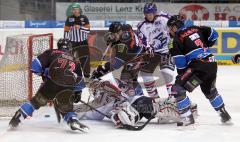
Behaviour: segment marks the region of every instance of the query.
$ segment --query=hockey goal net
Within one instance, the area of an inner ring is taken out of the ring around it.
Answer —
[[[0,59],[0,117],[8,117],[13,115],[14,113],[22,103],[30,99],[37,91],[42,81],[41,77],[38,76],[31,73],[30,68],[32,60],[44,51],[48,49],[53,48],[53,36],[50,32],[50,34],[30,35],[23,35],[11,36],[7,37],[6,45],[5,49],[4,54]]]

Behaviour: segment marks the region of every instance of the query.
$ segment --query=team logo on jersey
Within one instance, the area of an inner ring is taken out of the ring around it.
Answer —
[[[69,18],[69,22],[75,22],[75,18]]]
[[[161,25],[161,21],[156,21],[154,24],[157,26]]]

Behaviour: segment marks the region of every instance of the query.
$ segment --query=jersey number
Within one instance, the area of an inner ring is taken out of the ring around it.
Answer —
[[[66,59],[62,58],[58,58],[58,63],[62,64],[60,66],[61,69],[65,69],[66,65],[69,64],[67,65],[71,68],[69,69],[72,73],[75,69],[75,63]]]
[[[193,42],[194,40],[194,42],[196,46],[200,46],[200,47],[204,48],[203,44],[198,33],[195,33],[189,36],[189,37]]]

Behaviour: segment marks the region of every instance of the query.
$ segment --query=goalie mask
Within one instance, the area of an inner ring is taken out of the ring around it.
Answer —
[[[72,49],[72,45],[70,40],[66,39],[60,38],[57,43],[57,46],[59,50],[71,51]]]

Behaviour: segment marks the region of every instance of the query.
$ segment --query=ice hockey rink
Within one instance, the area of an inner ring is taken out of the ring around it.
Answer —
[[[8,120],[0,120],[0,142],[15,142],[19,141],[30,142],[41,142],[45,141],[58,142],[73,142],[77,141],[82,142],[95,142],[99,141],[104,142],[134,142],[132,141],[143,142],[149,141],[174,142],[240,142],[240,94],[239,92],[240,86],[239,82],[240,78],[240,66],[219,66],[217,85],[218,90],[225,102],[227,109],[232,117],[233,125],[225,125],[221,124],[217,113],[211,108],[210,104],[200,91],[199,88],[189,95],[193,102],[198,103],[199,115],[195,125],[184,127],[177,127],[176,124],[157,124],[156,120],[152,120],[142,131],[132,131],[115,129],[112,123],[107,118],[104,122],[82,120],[82,122],[90,127],[89,133],[83,133],[76,131],[71,131],[63,124],[58,124],[52,108],[45,108],[40,110],[39,114],[35,114],[36,117],[25,121],[15,130],[8,130]],[[166,93],[164,87],[161,87],[160,90],[164,96]],[[50,117],[44,117],[45,114],[50,114]]]

